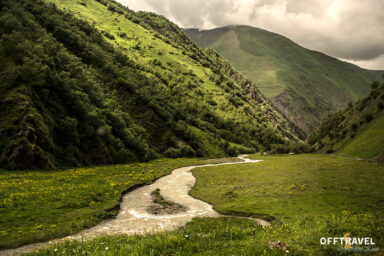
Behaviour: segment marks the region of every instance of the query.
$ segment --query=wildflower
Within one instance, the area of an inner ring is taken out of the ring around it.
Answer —
[[[105,246],[105,250],[108,250],[110,248],[106,247]]]

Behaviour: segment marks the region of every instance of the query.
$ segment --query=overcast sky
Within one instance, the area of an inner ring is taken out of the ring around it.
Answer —
[[[206,29],[235,24],[243,24],[261,28],[281,34],[309,49],[317,50],[338,58],[349,61],[366,68],[384,70],[384,0],[117,0],[123,4],[134,10],[151,11],[163,15],[180,26],[186,28],[197,28]]]

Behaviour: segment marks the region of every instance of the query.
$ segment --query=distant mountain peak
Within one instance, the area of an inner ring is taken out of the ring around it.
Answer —
[[[239,72],[252,81],[267,98],[271,100],[276,108],[308,134],[314,131],[324,117],[330,114],[345,108],[349,102],[361,99],[369,93],[369,85],[373,80],[380,79],[381,73],[362,69],[357,66],[326,55],[322,53],[304,48],[285,37],[265,30],[244,25],[231,25],[207,30],[183,30],[197,45],[206,48],[212,48],[229,61]]]

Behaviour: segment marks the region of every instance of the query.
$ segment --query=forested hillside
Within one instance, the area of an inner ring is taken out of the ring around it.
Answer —
[[[240,72],[254,83],[266,97],[272,101],[274,106],[309,135],[317,128],[323,118],[330,114],[344,109],[349,102],[354,102],[365,97],[369,94],[369,84],[375,80],[382,79],[383,72],[365,70],[349,63],[342,61],[319,52],[309,50],[282,36],[265,30],[246,26],[228,26],[209,30],[185,29],[186,34],[197,44],[202,47],[212,48],[224,57]]]
[[[110,0],[83,0],[79,1],[63,0],[30,1],[26,0],[2,0],[0,5],[0,167],[9,169],[54,168],[61,166],[76,166],[144,161],[161,156],[177,157],[182,156],[214,156],[269,148],[271,144],[295,140],[300,131],[271,106],[254,85],[239,74],[223,59],[210,50],[202,50],[192,43],[177,26],[160,16],[142,12],[136,13]]]
[[[334,114],[325,119],[319,129],[309,138],[309,142],[316,145],[320,151],[330,153],[334,152],[350,156],[361,158],[372,159],[382,161],[384,160],[384,83],[374,82],[371,87],[372,89],[370,95],[354,104],[350,104],[346,110]]]

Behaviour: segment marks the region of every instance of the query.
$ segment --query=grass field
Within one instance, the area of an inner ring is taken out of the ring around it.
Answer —
[[[314,155],[270,156],[254,156],[255,159],[261,159],[265,161],[255,164],[248,164],[240,166],[223,166],[195,169],[193,173],[197,177],[197,182],[190,195],[213,204],[216,210],[225,214],[232,214],[236,213],[257,216],[267,215],[271,218],[290,220],[305,215],[318,216],[331,213],[340,213],[345,210],[353,212],[378,211],[384,211],[384,166],[380,164],[341,158],[312,154]]]
[[[321,246],[319,241],[321,237],[341,237],[346,233],[351,233],[353,237],[373,237],[377,247],[383,247],[384,243],[384,206],[383,165],[376,163],[323,155],[263,156],[253,154],[252,158],[265,160],[261,162],[241,165],[208,167],[194,169],[194,174],[197,178],[197,182],[190,194],[213,204],[216,210],[222,213],[252,216],[270,216],[272,227],[262,228],[252,220],[236,218],[196,219],[177,231],[144,236],[115,236],[103,237],[85,242],[70,242],[45,249],[29,255],[77,255],[81,254],[96,255],[303,255],[319,255],[323,256],[342,255],[367,255],[367,253],[340,251],[340,245]],[[287,251],[268,248],[268,242],[280,240],[289,245]],[[368,255],[382,255],[380,251]]]
[[[204,164],[208,162],[195,159],[161,159],[145,163],[135,163],[124,165],[105,166],[62,170],[58,171],[10,171],[0,170],[0,249],[16,247],[24,244],[47,240],[75,233],[85,228],[93,226],[106,218],[110,218],[117,214],[116,210],[110,210],[119,204],[122,192],[138,184],[152,183],[153,180],[169,173],[175,168],[197,164]]]
[[[221,213],[260,217],[272,220],[273,229],[278,228],[284,223],[290,229],[294,229],[297,233],[286,234],[277,230],[278,237],[282,240],[283,238],[295,248],[304,250],[310,255],[332,255],[326,250],[319,250],[319,237],[342,236],[346,233],[350,233],[354,236],[374,236],[378,244],[383,246],[384,218],[384,178],[383,174],[384,168],[382,164],[324,155],[261,156],[255,154],[252,158],[265,160],[258,163],[239,166],[223,166],[194,169],[194,174],[197,178],[197,182],[190,195],[213,204],[215,209]],[[304,246],[300,244],[302,240],[309,238]]]
[[[133,255],[137,256],[146,255],[251,255],[259,256],[292,255],[302,256],[315,255],[331,256],[336,255],[365,255],[360,253],[340,252],[333,245],[322,249],[319,245],[319,234],[335,234],[341,229],[347,229],[353,232],[359,230],[361,234],[370,234],[366,227],[375,227],[375,216],[369,215],[354,215],[346,212],[338,216],[330,216],[328,220],[317,218],[300,218],[294,223],[289,224],[281,222],[274,224],[272,228],[263,229],[254,221],[236,218],[218,218],[195,219],[179,230],[168,233],[159,233],[155,235],[139,236],[114,236],[102,237],[86,242],[69,242],[32,253],[28,255],[103,255]],[[287,251],[268,248],[268,241],[277,241],[282,240],[289,245]],[[373,252],[368,255],[375,255]]]

